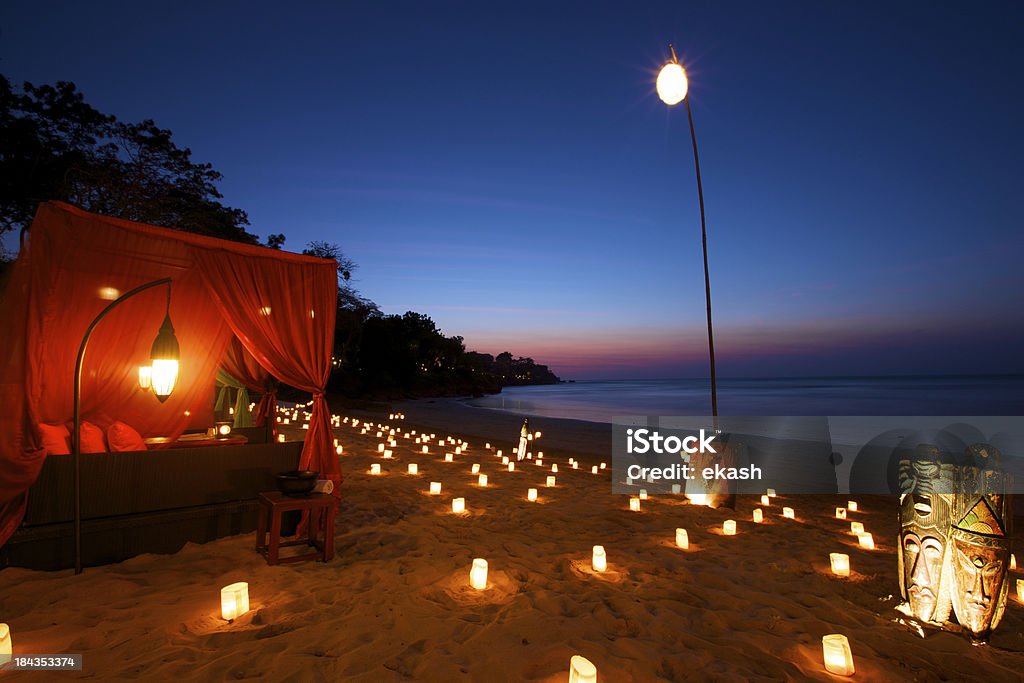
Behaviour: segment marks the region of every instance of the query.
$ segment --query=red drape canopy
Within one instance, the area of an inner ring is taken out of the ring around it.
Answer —
[[[94,331],[85,358],[82,386],[82,418],[101,425],[120,419],[147,436],[177,437],[188,427],[191,413],[206,407],[217,370],[233,337],[265,372],[314,395],[313,414],[299,465],[340,483],[340,470],[331,445],[330,417],[323,394],[330,367],[337,290],[336,262],[91,214],[60,202],[41,204],[0,301],[0,408],[0,546],[13,534],[22,517],[27,491],[37,476],[43,459],[37,424],[64,424],[71,420],[74,363],[80,341],[88,325],[113,297],[158,278],[171,278],[170,314],[181,348],[180,373],[172,396],[163,404],[138,386],[138,366],[148,364],[149,350],[164,315],[167,298],[165,287],[154,287],[124,302],[104,319]],[[249,380],[262,378],[250,367]]]

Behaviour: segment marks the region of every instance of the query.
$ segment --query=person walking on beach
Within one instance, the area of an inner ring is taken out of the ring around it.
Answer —
[[[520,438],[517,453],[517,460],[522,461],[526,456],[529,431],[529,425],[528,418],[524,418],[520,433]]]

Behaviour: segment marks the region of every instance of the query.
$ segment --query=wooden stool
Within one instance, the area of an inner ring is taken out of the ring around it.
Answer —
[[[264,556],[269,565],[300,562],[312,559],[319,559],[324,562],[331,560],[334,554],[333,545],[334,519],[338,501],[333,495],[316,493],[312,493],[304,497],[289,497],[277,491],[258,493],[259,510],[256,537],[256,550]],[[308,531],[307,538],[281,543],[281,519],[283,512],[300,511],[309,512]],[[316,550],[312,552],[279,559],[279,548],[306,544]],[[269,544],[266,539],[268,514],[270,519]]]

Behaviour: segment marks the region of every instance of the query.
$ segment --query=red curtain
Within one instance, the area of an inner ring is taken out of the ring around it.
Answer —
[[[86,351],[82,384],[82,418],[104,427],[118,419],[136,428],[144,436],[178,437],[196,416],[211,411],[214,377],[234,332],[256,361],[279,378],[317,395],[315,415],[303,453],[303,463],[341,481],[331,444],[330,418],[322,397],[333,343],[336,286],[334,262],[91,214],[56,201],[40,205],[27,241],[12,269],[9,282],[0,296],[0,472],[0,547],[21,523],[27,491],[37,477],[45,456],[37,431],[37,423],[64,424],[73,418],[73,368],[81,339],[91,321],[117,296],[155,279],[171,278],[170,314],[182,352],[176,389],[164,404],[138,386],[138,366],[149,363],[150,349],[167,307],[167,287],[153,287],[124,302],[103,319],[95,329]],[[269,302],[273,315],[262,316],[250,299]]]
[[[318,264],[286,262],[269,256],[258,258],[217,250],[195,250],[194,257],[223,316],[242,345],[260,365],[281,381],[313,395],[312,414],[300,460],[300,468],[318,471],[321,477],[332,480],[338,492],[342,479],[340,468],[333,446],[329,409],[323,396],[331,366],[337,295],[337,265],[332,261],[320,260]]]

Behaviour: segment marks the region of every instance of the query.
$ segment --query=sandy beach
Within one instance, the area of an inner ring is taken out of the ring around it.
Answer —
[[[365,434],[345,423],[335,434],[344,446],[342,500],[336,526],[336,554],[332,562],[270,567],[254,552],[252,533],[188,547],[173,555],[143,555],[116,565],[50,573],[11,568],[0,571],[0,620],[10,624],[17,653],[83,653],[84,671],[57,674],[5,672],[8,680],[235,680],[255,678],[278,681],[566,681],[570,656],[580,653],[596,664],[600,681],[767,681],[844,680],[823,671],[820,638],[834,632],[849,637],[859,681],[1018,681],[1024,666],[1024,607],[1012,592],[1004,620],[988,646],[975,647],[957,633],[931,633],[925,639],[899,620],[896,553],[897,509],[892,497],[863,497],[848,521],[834,519],[834,508],[847,502],[832,496],[776,497],[764,510],[764,524],[750,521],[757,498],[741,497],[735,510],[714,510],[667,497],[645,499],[640,512],[630,512],[626,496],[612,495],[609,471],[592,474],[589,466],[610,459],[607,425],[543,418],[531,419],[531,427],[544,433],[533,448],[544,451],[544,468],[525,461],[509,473],[494,451],[511,455],[521,417],[444,401],[394,405],[406,418],[392,423],[397,429],[433,432],[426,455],[419,444],[399,437],[393,459],[380,458],[375,427]],[[235,581],[248,581],[252,611],[229,623],[220,618],[219,589]],[[479,592],[469,587],[470,565],[477,556],[489,561],[488,588]],[[875,536],[876,550],[862,550],[849,532],[849,521],[860,521]],[[847,579],[831,576],[829,552],[848,552],[853,573]],[[450,437],[470,444],[448,464],[436,441]],[[604,545],[609,567],[603,574],[591,569],[591,547]],[[690,549],[674,547],[675,528],[688,529]],[[467,514],[450,512],[453,496],[466,497]],[[737,536],[725,536],[720,529],[727,518],[737,520]],[[477,462],[490,479],[482,488],[470,469]],[[555,488],[544,486],[552,462],[559,464]],[[388,412],[354,415],[387,423]],[[442,495],[428,495],[429,482],[442,481]],[[795,508],[795,520],[781,518],[783,505]],[[531,486],[540,490],[536,503],[526,499]],[[408,463],[418,463],[419,475],[407,475]],[[381,475],[368,474],[372,463],[381,464]],[[570,456],[581,461],[578,471],[568,465]],[[301,430],[288,427],[290,438],[301,438]]]

